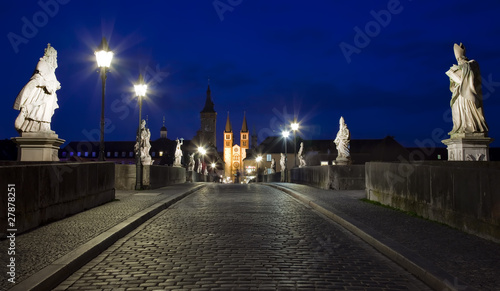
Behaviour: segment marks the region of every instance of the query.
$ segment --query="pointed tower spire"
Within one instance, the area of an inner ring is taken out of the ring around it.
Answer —
[[[215,112],[214,108],[214,104],[212,100],[210,86],[210,84],[209,83],[207,88],[206,95],[206,100],[205,105],[201,113],[210,113]]]
[[[244,114],[242,127],[241,132],[248,132],[248,129],[246,117],[246,111],[244,111]]]
[[[232,132],[232,128],[231,123],[229,117],[229,110],[228,112],[227,119],[225,128],[225,132]]]

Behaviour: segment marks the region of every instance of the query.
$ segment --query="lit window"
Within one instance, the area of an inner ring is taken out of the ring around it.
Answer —
[[[77,156],[80,157],[81,156],[81,152],[77,152]]]
[[[62,156],[65,157],[66,157],[67,153],[68,152],[62,152]]]
[[[267,154],[266,161],[270,162],[271,160],[272,162],[272,158],[271,154]]]
[[[107,157],[110,157],[111,156],[111,152],[107,152]]]
[[[328,166],[328,161],[321,161],[321,164],[319,165],[324,166]]]
[[[438,154],[437,156],[438,160],[441,160],[441,155]]]
[[[159,154],[160,157],[163,156],[163,151],[160,151]]]
[[[92,152],[92,157],[96,157],[96,152]]]
[[[88,157],[88,154],[90,153],[86,152],[84,154],[85,157]]]
[[[151,155],[153,158],[154,156],[155,158],[156,152],[152,152]]]
[[[74,154],[74,152],[70,152],[70,156],[73,156]]]
[[[129,152],[129,157],[133,157],[134,153],[133,152]]]
[[[118,157],[119,153],[118,152],[114,152],[114,157]]]

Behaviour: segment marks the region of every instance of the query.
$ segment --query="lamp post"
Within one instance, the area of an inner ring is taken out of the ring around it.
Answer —
[[[258,155],[256,159],[257,165],[257,174],[256,172],[257,176],[256,181],[257,183],[259,179],[259,170],[260,162],[262,161],[262,157],[260,154],[259,157]]]
[[[136,158],[136,183],[135,190],[142,190],[142,173],[141,150],[141,143],[142,145],[141,139],[142,107],[142,100],[144,96],[145,98],[147,87],[146,83],[144,85],[144,80],[141,73],[139,76],[138,83],[134,87],[136,94],[138,98],[139,112],[139,125],[137,131],[137,135],[136,139],[137,143]]]
[[[286,183],[287,179],[287,139],[289,135],[289,131],[286,130],[282,132],[283,138],[284,136],[285,150],[285,169],[284,173],[285,175],[284,180]]]
[[[105,125],[104,116],[105,92],[105,84],[107,76],[106,76],[108,68],[110,67],[111,61],[113,57],[113,52],[109,51],[109,47],[105,37],[103,37],[101,43],[95,52],[96,59],[98,66],[100,68],[100,72],[102,83],[102,96],[101,109],[100,132],[100,141],[99,154],[98,161],[104,161],[104,123]]]
[[[297,131],[299,127],[299,123],[295,122],[294,121],[291,125],[291,127],[294,133],[294,167],[297,167],[297,153],[296,146],[297,142],[296,137],[296,131]]]

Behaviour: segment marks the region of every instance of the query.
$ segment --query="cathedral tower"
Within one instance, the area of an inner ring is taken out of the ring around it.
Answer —
[[[224,133],[224,153],[223,151],[225,166],[225,176],[228,177],[228,176],[232,178],[232,164],[233,133],[231,123],[229,117],[229,111],[228,114],[225,128]]]
[[[240,132],[240,141],[241,149],[248,149],[249,147],[249,132],[246,119],[246,113],[244,113],[242,128]]]
[[[212,100],[210,87],[209,84],[206,93],[206,100],[205,105],[203,109],[200,113],[201,125],[200,129],[197,134],[200,139],[200,142],[204,144],[211,144],[216,148],[216,120],[217,114],[214,108],[214,104]]]

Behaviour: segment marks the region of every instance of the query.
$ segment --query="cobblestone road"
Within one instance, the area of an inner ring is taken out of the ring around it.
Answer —
[[[122,288],[126,290],[212,289],[316,289],[339,290],[430,290],[424,284],[345,230],[319,216],[280,191],[261,185],[221,185],[215,184],[204,188],[165,210],[114,245],[62,283],[56,290],[86,290]]]

